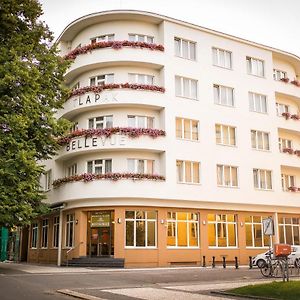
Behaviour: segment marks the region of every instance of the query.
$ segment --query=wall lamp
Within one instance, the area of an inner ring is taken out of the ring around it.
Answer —
[[[118,224],[121,224],[122,223],[122,219],[120,218],[118,218],[117,221]]]

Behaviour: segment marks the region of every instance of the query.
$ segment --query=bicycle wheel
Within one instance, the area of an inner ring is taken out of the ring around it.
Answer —
[[[272,276],[276,278],[283,277],[284,271],[284,266],[282,262],[281,261],[277,261],[273,266],[273,269]]]
[[[264,277],[270,277],[271,275],[271,269],[269,265],[268,264],[264,264],[260,269],[261,273]]]

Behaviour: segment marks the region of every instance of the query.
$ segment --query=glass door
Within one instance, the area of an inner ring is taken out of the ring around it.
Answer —
[[[113,237],[114,223],[114,215],[113,211],[99,211],[97,212],[90,212],[88,219],[89,224],[88,229],[88,239],[89,243],[87,248],[89,256],[109,256],[113,255],[114,251],[114,245],[113,247],[114,241]]]

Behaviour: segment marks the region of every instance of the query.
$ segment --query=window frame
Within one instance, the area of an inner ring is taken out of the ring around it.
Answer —
[[[178,57],[192,61],[197,61],[197,42],[181,38],[175,36],[174,39],[174,53],[175,57]],[[184,42],[187,43],[187,57],[184,56],[183,45]],[[179,42],[179,53],[177,53],[176,41],[177,42]],[[191,45],[194,45],[194,59],[192,56],[192,50]]]
[[[247,74],[249,75],[256,76],[261,78],[265,78],[265,61],[261,59],[255,58],[250,56],[246,56]],[[262,75],[259,74],[259,67],[258,63],[261,63],[262,65]],[[256,68],[257,70],[257,74],[254,72],[255,68]],[[257,66],[255,67],[255,64],[257,64]]]
[[[35,222],[31,224],[31,235],[30,248],[33,249],[38,249],[39,232],[39,223],[37,222]]]
[[[273,79],[276,81],[283,81],[280,79],[285,79],[289,77],[287,77],[287,73],[288,72],[284,71],[277,69],[273,68]]]
[[[158,241],[158,227],[157,229],[158,221],[157,223],[158,215],[158,211],[156,210],[125,210],[125,227],[124,234],[125,232],[125,237],[124,242],[125,240],[125,246],[124,244],[125,249],[157,249]],[[136,224],[136,223],[140,221],[146,222],[145,223],[145,246],[137,246],[136,243],[137,243],[136,236],[137,235]],[[148,246],[148,226],[150,222],[155,224],[155,245],[153,246]],[[134,223],[133,230],[133,246],[127,246],[127,222],[132,222]],[[145,213],[145,218],[137,218],[137,212],[140,211],[144,213]],[[151,212],[155,212],[156,216],[156,218],[154,219],[148,218],[148,213]],[[126,212],[134,212],[134,217],[132,218],[127,218],[126,216]]]
[[[53,234],[52,239],[52,247],[56,249],[59,247],[59,235],[60,219],[59,221],[60,217],[58,216],[54,216],[53,219],[53,231],[52,236]]]
[[[217,185],[218,187],[235,188],[239,188],[239,169],[237,166],[225,165],[221,164],[217,164]],[[232,169],[235,169],[236,171],[236,180],[237,185],[233,185],[233,181],[234,182]],[[226,169],[229,169],[229,185],[226,184]],[[220,185],[219,180],[219,171],[220,167],[222,171],[222,182]]]
[[[90,39],[90,44],[98,43],[99,42],[103,42],[114,41],[115,35],[116,34],[105,34],[91,38]],[[111,38],[112,36],[112,40]]]
[[[235,90],[234,88],[218,84],[213,84],[213,90],[214,104],[223,106],[228,107],[235,107]],[[225,90],[225,92],[226,104],[222,103],[222,97]],[[231,93],[232,97],[232,105],[230,104],[230,100],[229,93]]]
[[[88,125],[87,128],[90,129],[98,129],[113,128],[113,115],[101,115],[103,116],[98,116],[90,118],[87,121]],[[97,128],[97,125],[101,125],[101,123],[103,127],[101,127]],[[102,120],[96,120],[100,118],[102,118]],[[91,124],[92,122],[93,126],[91,128]],[[110,124],[111,122],[111,126]]]
[[[286,231],[287,231],[286,227],[289,226],[291,227],[292,238],[293,242],[292,246],[298,246],[300,243],[300,221],[298,217],[294,217],[292,216],[290,217],[279,217],[278,225],[278,229],[279,241],[282,242],[286,243],[287,241],[287,235]],[[294,228],[298,226],[298,230],[299,244],[295,244],[295,239]],[[280,229],[283,228],[283,233],[284,241],[280,241],[281,236],[280,235]],[[298,223],[293,223],[293,219],[297,219],[298,221]],[[286,223],[287,219],[291,219],[291,223]],[[280,219],[282,218],[283,222],[284,223],[280,223]]]
[[[215,130],[216,140],[216,144],[219,145],[233,147],[237,147],[237,128],[238,127],[229,125],[221,124],[217,124],[219,123],[215,124]],[[231,139],[232,141],[231,133],[231,129],[234,129],[234,145],[230,144]],[[217,131],[217,127],[219,126],[220,128],[220,142],[218,142]],[[225,141],[224,134],[224,133],[227,129],[228,142],[229,142],[228,144],[223,141]]]
[[[175,75],[175,96],[178,97],[185,98],[198,101],[198,80],[181,76],[177,75]],[[188,95],[185,95],[184,92],[184,80],[187,80],[188,82]],[[196,96],[194,97],[192,96],[193,92],[193,84],[191,83],[194,83],[196,88],[195,93]],[[178,86],[178,87],[180,90],[180,94],[177,94],[177,86],[178,80],[180,80],[180,86]]]
[[[265,114],[267,115],[269,112],[268,104],[268,100],[267,95],[265,95],[249,91],[248,93],[249,105],[249,111],[258,113]],[[258,110],[257,104],[256,100],[258,96],[259,98],[259,105],[261,109],[262,110]],[[263,106],[264,108],[263,101],[265,101],[265,107],[266,111],[263,111]],[[252,108],[251,106],[253,106],[253,110]]]
[[[208,226],[210,224],[215,224],[215,246],[213,246],[209,245],[209,240],[208,243],[208,249],[237,249],[238,247],[238,218],[237,214],[231,214],[225,213],[227,214],[221,213],[221,214],[212,213],[207,215],[214,215],[215,220],[213,221],[208,218],[207,222]],[[226,246],[219,246],[218,235],[218,224],[225,224],[226,230]],[[228,227],[228,225],[230,225],[233,224],[235,229],[235,246],[228,246],[229,242]],[[228,221],[228,215],[233,215],[235,220],[236,221]],[[222,220],[222,216],[226,215],[226,220],[224,221]],[[220,220],[216,220],[218,215],[221,216]]]
[[[193,141],[199,141],[200,139],[200,135],[199,120],[190,119],[178,117],[175,118],[176,137],[176,138],[180,140]],[[190,131],[189,129],[190,138],[185,137],[185,132],[186,134],[187,130],[185,130],[186,125],[185,121],[189,121],[189,125]],[[181,130],[180,134],[179,134],[180,128],[177,128],[177,121],[181,122]],[[197,131],[195,132],[193,131],[194,127],[193,128],[193,123],[196,123],[196,127]],[[193,137],[195,133],[197,135],[197,139],[194,139]],[[179,136],[177,135],[181,135]]]
[[[102,74],[90,77],[89,78],[89,86],[102,86],[108,84],[113,84],[114,82],[114,73],[109,73],[105,74]],[[94,84],[93,82],[94,80]]]
[[[295,175],[291,175],[282,173],[281,175],[281,179],[282,191],[286,192],[290,192],[289,188],[291,187],[295,187],[297,186],[296,181],[296,177]],[[293,185],[291,184],[293,181]]]
[[[215,47],[212,47],[212,58],[213,66],[215,66],[230,70],[234,69],[233,68],[232,51],[227,50]],[[222,51],[224,54],[224,65],[221,64],[221,55]],[[227,67],[228,63],[226,54],[229,54],[230,59],[229,63],[230,67]],[[215,60],[216,57],[216,62]]]
[[[168,211],[167,213],[167,217],[166,221],[167,225],[167,249],[199,249],[200,247],[200,216],[198,212],[176,211]],[[184,223],[186,224],[187,242],[187,246],[178,246],[178,223]],[[191,224],[196,224],[197,230],[197,246],[191,246],[190,243],[191,238],[190,235],[190,228]],[[169,229],[169,224],[175,224],[174,231],[175,242],[175,246],[172,246],[168,245]],[[178,213],[185,213],[186,215],[186,219],[184,220],[178,219]],[[189,220],[188,217],[189,213],[197,216],[197,220]],[[175,219],[171,218],[169,218],[169,214],[171,214],[171,217],[174,213],[175,215]]]
[[[277,116],[282,117],[284,116],[281,114],[285,113],[289,113],[290,111],[290,105],[285,104],[277,102],[276,103],[276,110]]]
[[[253,168],[253,177],[254,187],[256,190],[265,191],[272,191],[273,189],[273,181],[272,170],[263,169]],[[263,172],[264,181],[266,186],[264,189],[263,187],[261,183],[262,183],[261,179],[262,175]],[[270,175],[270,179],[271,187],[269,188],[267,187],[268,181],[268,172]],[[257,185],[256,187],[255,176],[255,171],[257,171]]]
[[[155,118],[151,116],[133,115],[127,115],[127,118],[128,126],[132,128],[140,128],[153,129],[155,128],[154,123]],[[134,119],[134,127],[133,127],[129,125],[129,121],[130,119]],[[143,124],[144,123],[142,127],[140,125],[139,127],[140,120],[143,120]],[[151,125],[152,122],[152,126],[147,126],[150,125]]]
[[[289,139],[285,138],[283,138],[279,137],[278,140],[279,149],[280,153],[284,153],[283,150],[284,149],[293,149],[293,141]]]
[[[96,159],[87,161],[87,165],[86,163],[87,170],[86,168],[88,174],[103,174],[112,173],[112,168],[113,170],[112,163],[112,159],[108,158],[104,158],[106,159]],[[97,167],[101,167],[102,172],[100,173],[96,173],[95,171]],[[109,164],[108,162],[110,162],[111,171],[107,171],[106,167],[107,168]],[[90,165],[92,168],[92,172],[89,172]],[[101,163],[96,163],[96,161],[101,161]],[[92,164],[89,164],[90,163]]]
[[[193,161],[181,160],[177,159],[176,162],[177,181],[177,184],[185,184],[200,185],[201,183],[201,162],[199,161]],[[190,182],[186,181],[186,163],[190,163],[191,165],[191,180]],[[199,182],[194,182],[194,164],[198,164],[198,176]],[[178,170],[178,164],[181,163],[182,163],[182,169],[183,173],[181,176],[183,180],[184,181],[179,181]]]
[[[52,176],[52,169],[47,170],[44,174],[45,183],[44,187],[44,191],[47,192],[51,190],[52,186],[53,179]]]
[[[48,248],[49,236],[49,219],[47,218],[42,220],[42,226],[41,243],[41,249],[46,249]]]
[[[268,132],[252,129],[250,131],[251,144],[251,148],[254,150],[263,151],[270,151],[270,133]],[[259,133],[261,133],[262,141],[261,140],[262,148],[262,149],[259,148]],[[265,148],[265,138],[264,140],[265,135],[267,135],[268,143],[268,148]],[[254,147],[252,138],[252,134],[254,134],[255,132],[255,147]]]
[[[137,42],[142,42],[146,43],[150,44],[154,44],[154,36],[142,34],[130,33],[128,33],[128,40],[130,41]],[[139,39],[139,37],[143,37],[144,39],[145,40],[141,41]],[[151,41],[148,41],[148,39],[151,39]],[[134,37],[133,39],[130,37]]]
[[[127,166],[128,172],[137,174],[153,174],[156,172],[154,171],[155,165],[155,160],[153,159],[147,159],[131,158],[127,158]],[[142,161],[143,161],[143,168],[144,168],[143,172],[139,172],[139,162]],[[129,161],[133,161],[134,163],[134,168],[133,172],[130,169],[129,165]],[[150,172],[148,172],[148,163],[151,163],[152,165],[152,173]]]
[[[66,214],[65,233],[65,247],[69,249],[74,248],[75,244],[75,214],[73,213],[69,213],[71,214]],[[71,227],[72,229],[72,235],[71,232]]]
[[[246,243],[246,248],[251,249],[256,249],[260,248],[260,249],[269,247],[270,239],[270,235],[269,237],[266,235],[264,233],[262,219],[263,221],[263,216],[251,215],[246,215],[252,220],[248,221],[247,221],[245,217],[245,225]],[[261,231],[261,238],[262,246],[255,246],[255,225],[260,225]],[[251,246],[247,246],[247,225],[250,225],[251,227],[251,236],[252,244]],[[260,217],[260,222],[256,222],[254,219],[254,217]],[[264,237],[266,236],[269,242],[267,246],[265,243]]]

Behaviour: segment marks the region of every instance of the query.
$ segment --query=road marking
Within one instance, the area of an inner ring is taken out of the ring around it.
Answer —
[[[105,300],[105,299],[89,295],[76,292],[72,290],[66,289],[59,289],[61,290],[57,290],[57,292],[62,294],[74,297],[79,299],[92,300]]]
[[[121,295],[146,300],[163,300],[178,299],[201,300],[219,300],[223,298],[219,296],[211,296],[207,295],[195,294],[184,292],[167,290],[155,288],[133,288],[129,289],[122,289],[104,290],[101,291]],[[229,299],[234,299],[232,298],[226,298]]]

